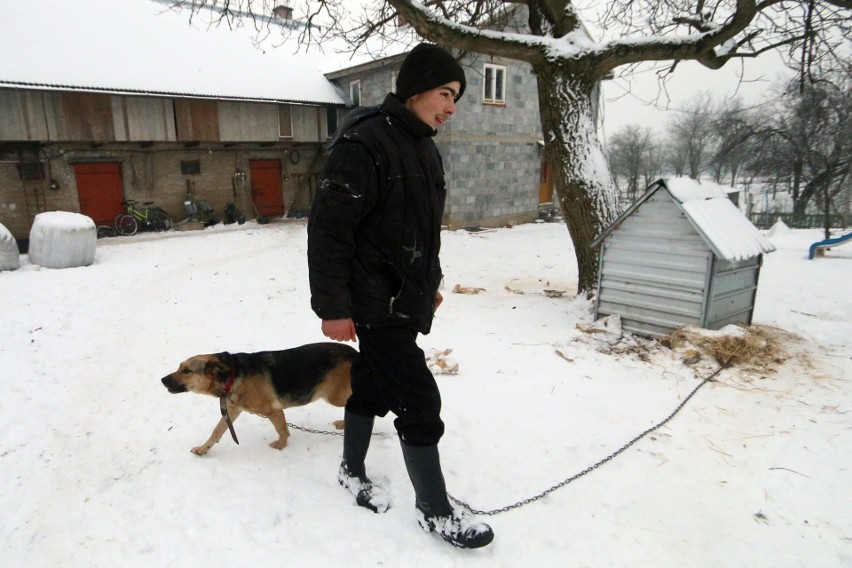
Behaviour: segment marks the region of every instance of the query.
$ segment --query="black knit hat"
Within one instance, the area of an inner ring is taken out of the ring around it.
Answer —
[[[396,94],[403,102],[412,96],[454,81],[459,81],[461,85],[457,98],[461,98],[466,86],[466,79],[463,69],[452,55],[442,48],[432,44],[420,43],[405,57],[396,80]]]

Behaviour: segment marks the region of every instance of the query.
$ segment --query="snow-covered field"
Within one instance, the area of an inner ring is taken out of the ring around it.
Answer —
[[[389,417],[376,421],[379,432],[368,457],[368,473],[388,487],[393,508],[380,516],[358,507],[336,481],[342,438],[293,430],[288,448],[277,452],[266,445],[276,437],[269,422],[249,414],[236,421],[239,447],[227,435],[203,458],[188,450],[204,441],[219,417],[218,400],[193,394],[170,395],[159,381],[185,358],[200,353],[277,349],[323,340],[309,304],[304,221],[211,228],[200,232],[124,237],[99,241],[94,265],[62,270],[39,269],[23,257],[19,270],[0,273],[0,367],[4,384],[0,401],[0,565],[17,567],[454,566],[654,566],[852,566],[852,355],[849,320],[852,315],[852,247],[837,248],[819,260],[807,261],[807,245],[821,238],[819,231],[780,232],[770,238],[778,250],[765,258],[754,321],[798,334],[800,340],[785,339],[785,362],[763,371],[732,368],[701,388],[673,420],[607,463],[533,503],[488,518],[497,535],[492,546],[476,551],[458,551],[420,530],[413,516],[413,494]],[[609,347],[575,325],[591,323],[591,302],[573,297],[577,275],[567,231],[562,224],[536,224],[473,234],[461,231],[444,233],[445,299],[431,335],[420,338],[423,349],[449,350],[458,375],[439,375],[447,432],[440,446],[450,493],[480,510],[494,510],[531,498],[591,466],[667,416],[717,365],[706,356],[693,367],[682,364],[683,353],[628,338]],[[286,412],[291,424],[327,431],[343,411],[318,403]],[[485,289],[476,295],[451,293],[455,285]],[[559,299],[545,296],[544,289],[570,291]]]

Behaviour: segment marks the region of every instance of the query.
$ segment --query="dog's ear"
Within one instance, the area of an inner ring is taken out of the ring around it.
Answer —
[[[218,382],[226,382],[231,370],[231,362],[232,358],[231,354],[227,352],[223,352],[212,356],[205,366],[205,374]]]

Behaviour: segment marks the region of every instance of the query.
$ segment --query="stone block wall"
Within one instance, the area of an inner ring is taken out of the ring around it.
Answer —
[[[452,228],[472,226],[495,227],[511,222],[520,223],[532,221],[538,217],[538,188],[540,173],[540,127],[536,81],[529,66],[524,63],[482,56],[471,56],[463,62],[467,80],[466,92],[457,104],[457,114],[441,128],[435,140],[443,157],[448,190],[444,223]],[[402,58],[388,58],[387,64],[371,68],[355,68],[352,75],[335,79],[347,94],[350,80],[360,79],[363,106],[379,104],[390,89],[392,75],[398,68]],[[506,102],[501,105],[483,103],[483,66],[485,62],[506,66]]]

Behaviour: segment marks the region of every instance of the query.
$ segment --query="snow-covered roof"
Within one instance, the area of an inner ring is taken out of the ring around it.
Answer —
[[[743,214],[726,195],[736,193],[735,189],[710,182],[700,182],[690,178],[674,177],[660,180],[651,185],[643,195],[592,243],[595,247],[652,195],[661,189],[665,189],[675,202],[683,211],[687,218],[718,258],[730,261],[744,260],[765,253],[773,252],[775,247]]]
[[[0,27],[0,87],[90,91],[99,92],[322,104],[345,104],[337,90],[323,75],[321,68],[326,56],[293,53],[294,47],[275,47],[272,36],[261,49],[251,42],[256,33],[250,22],[244,29],[232,30],[226,25],[208,26],[209,15],[196,15],[190,24],[190,12],[170,10],[165,4],[149,0],[3,0]]]
[[[763,253],[773,252],[775,247],[745,216],[726,195],[735,193],[735,189],[708,182],[700,182],[690,178],[676,177],[663,180],[664,185],[672,196],[682,207],[687,217],[696,229],[704,238],[718,257],[731,261],[747,259]]]

